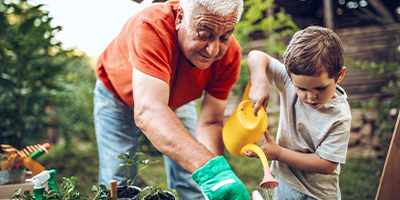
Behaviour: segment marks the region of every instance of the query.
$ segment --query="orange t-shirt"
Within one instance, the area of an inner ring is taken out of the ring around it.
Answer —
[[[132,80],[132,74],[133,68],[164,81],[170,85],[170,91],[169,106],[174,109],[200,97],[204,90],[213,96],[219,99],[227,99],[230,92],[234,84],[239,78],[241,58],[241,49],[238,42],[232,37],[230,45],[225,55],[219,60],[215,62],[207,69],[203,70],[192,66],[179,48],[175,28],[175,19],[179,2],[175,0],[171,0],[164,3],[155,3],[131,17],[125,25],[119,34],[109,45],[104,52],[100,55],[96,69],[97,76],[114,95],[128,105],[134,107],[133,97]]]

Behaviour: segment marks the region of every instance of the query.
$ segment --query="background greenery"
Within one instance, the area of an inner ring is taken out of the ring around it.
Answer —
[[[47,13],[40,10],[40,6],[31,6],[27,0],[14,1],[9,3],[0,0],[0,131],[1,143],[8,144],[20,149],[27,145],[50,142],[52,147],[48,154],[37,160],[48,169],[57,169],[56,183],[62,183],[62,177],[74,176],[78,178],[78,187],[83,194],[91,196],[90,190],[91,186],[97,184],[98,176],[98,160],[93,121],[93,92],[95,77],[87,56],[73,49],[67,50],[61,48],[61,42],[55,40],[54,36],[63,27],[52,27],[50,23],[52,19]],[[347,163],[342,166],[341,182],[342,199],[373,199],[376,193],[394,126],[395,120],[388,118],[389,109],[394,108],[399,108],[400,82],[398,78],[391,81],[385,90],[393,93],[397,96],[388,102],[377,102],[373,101],[351,105],[359,109],[369,109],[373,108],[378,110],[378,117],[375,121],[376,133],[381,136],[382,155],[377,157],[356,157],[348,158]],[[298,29],[289,16],[282,11],[273,15],[267,12],[273,5],[273,0],[246,0],[244,14],[241,21],[237,26],[235,35],[243,47],[251,38],[260,35],[267,36],[267,42],[264,50],[279,57],[285,49],[282,38],[289,37]],[[226,152],[226,156],[234,171],[244,183],[249,191],[258,190],[263,174],[261,161],[253,158],[237,158]],[[146,138],[142,138],[142,144],[141,148],[145,155],[142,159],[161,160],[147,168],[141,173],[142,184],[155,185],[166,185],[166,179],[161,155]],[[358,61],[347,60],[346,66],[373,70],[375,74],[390,73],[399,73],[399,63],[366,63]],[[249,78],[244,57],[242,64],[242,71],[240,79],[234,88],[234,94],[240,95]],[[273,129],[270,134],[276,134]]]

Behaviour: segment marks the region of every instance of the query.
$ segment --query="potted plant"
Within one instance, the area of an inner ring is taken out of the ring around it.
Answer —
[[[63,199],[78,200],[88,200],[90,199],[86,196],[82,196],[80,192],[76,190],[76,185],[77,181],[78,181],[76,177],[72,176],[73,177],[63,177],[63,181],[60,187],[60,194],[50,188],[49,191],[44,191],[43,195],[45,200],[46,199],[61,200]],[[92,192],[95,192],[96,194],[93,200],[115,200],[115,198],[112,198],[106,195],[110,192],[109,191],[105,185],[94,185],[92,188]],[[13,199],[34,200],[38,200],[31,195],[29,190],[24,191],[23,195],[22,193],[21,195],[21,188],[15,191],[13,196],[10,198]]]
[[[142,190],[140,194],[145,196],[139,198],[142,200],[176,200],[176,196],[173,192],[166,190],[164,190],[162,186],[156,187],[150,186],[148,186]]]
[[[162,185],[161,185],[157,187],[152,186],[148,186],[141,190],[137,195],[133,197],[133,199],[146,200],[174,200],[176,199],[176,195],[172,192],[167,190],[164,190]],[[141,152],[136,152],[132,159],[130,158],[129,157],[129,152],[126,152],[125,154],[117,157],[117,159],[123,159],[124,163],[120,164],[118,168],[117,169],[121,168],[119,167],[124,167],[126,171],[125,170],[126,174],[129,174],[129,170],[131,165],[134,165],[138,167],[138,172],[134,178],[133,179],[128,176],[126,176],[128,185],[133,185],[138,176],[139,172],[146,168],[149,164],[153,164],[159,161],[150,161],[146,159],[138,161],[135,161],[136,156],[145,155]],[[119,191],[117,191],[118,195],[118,199],[119,197]]]
[[[121,199],[128,198],[133,198],[138,195],[141,191],[142,190],[138,187],[133,185],[135,182],[138,176],[139,172],[146,168],[148,164],[151,164],[149,160],[143,160],[137,161],[135,160],[138,156],[143,155],[145,155],[141,152],[136,152],[134,156],[130,159],[129,152],[129,151],[124,154],[116,157],[116,159],[120,159],[124,160],[124,163],[122,163],[118,166],[116,170],[117,170],[122,167],[124,168],[126,174],[125,178],[127,179],[127,185],[125,186],[118,186],[117,189],[118,199],[123,198]],[[138,172],[133,179],[129,177],[130,171],[130,166],[131,166],[134,165],[138,167]]]
[[[163,189],[163,186],[154,187],[152,186],[147,186],[142,191],[139,187],[133,186],[133,185],[138,175],[136,175],[133,179],[127,176],[126,175],[128,186],[121,186],[117,187],[118,199],[148,200],[176,200],[177,195],[174,190],[169,191]],[[51,189],[44,191],[43,196],[44,199],[62,200],[62,199],[79,200],[89,200],[89,198],[85,196],[81,195],[79,191],[76,190],[75,186],[77,182],[77,178],[72,176],[71,178],[63,177],[63,181],[60,187],[60,194]],[[150,164],[158,162],[159,161],[150,161],[146,159],[145,160],[135,161],[136,157],[144,154],[141,152],[137,152],[131,159],[129,156],[129,151],[123,155],[117,157],[117,159],[123,159],[125,162],[119,165],[118,170],[120,167],[124,167],[126,171],[126,174],[129,174],[129,168],[132,164],[138,166],[138,173],[144,169]],[[115,198],[110,196],[111,192],[105,185],[99,184],[101,185],[92,185],[92,192],[95,192],[96,194],[93,200],[115,200]],[[38,200],[33,197],[28,190],[21,194],[21,189],[17,189],[11,199],[19,198],[25,200]]]

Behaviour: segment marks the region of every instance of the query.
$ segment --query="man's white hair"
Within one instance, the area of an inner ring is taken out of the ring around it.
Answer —
[[[243,9],[243,0],[180,0],[180,5],[184,12],[187,13],[192,13],[196,9],[198,5],[201,5],[214,14],[216,14],[220,16],[226,16],[231,13],[236,12],[237,16],[237,23],[240,20]],[[191,16],[186,14],[185,16]]]

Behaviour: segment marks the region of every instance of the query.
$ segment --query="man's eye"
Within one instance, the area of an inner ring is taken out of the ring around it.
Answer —
[[[222,36],[220,39],[221,42],[225,42],[229,40],[229,37],[227,36]]]
[[[208,40],[210,38],[210,34],[207,32],[202,31],[200,32],[199,33],[199,38],[202,40]]]

